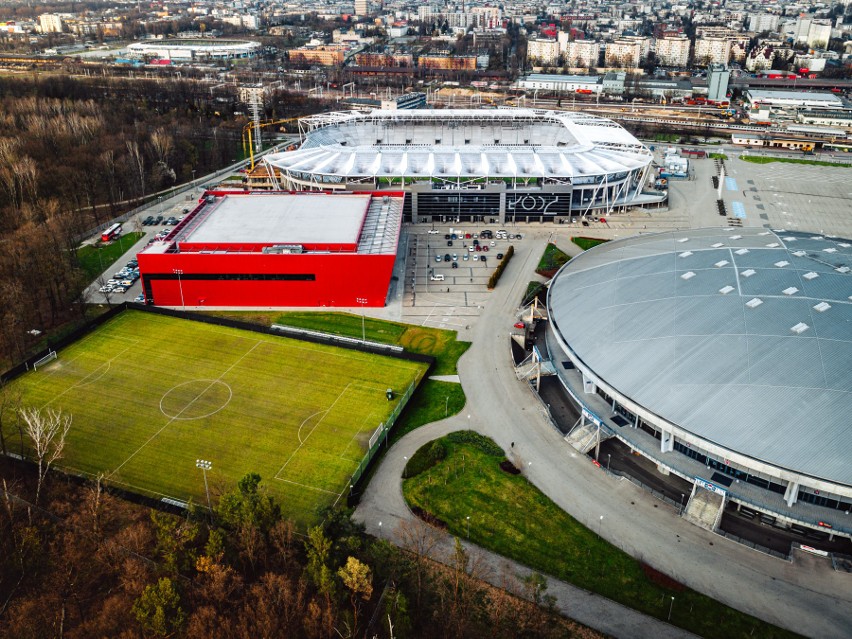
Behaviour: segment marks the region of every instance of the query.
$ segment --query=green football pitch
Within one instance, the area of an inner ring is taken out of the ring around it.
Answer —
[[[425,364],[136,311],[125,311],[60,353],[57,359],[11,383],[21,391],[24,406],[59,409],[74,417],[60,468],[90,476],[103,472],[107,482],[140,494],[206,503],[203,472],[195,467],[197,458],[213,462],[207,476],[213,497],[234,488],[238,479],[248,472],[260,473],[269,491],[280,500],[285,514],[303,527],[316,521],[318,508],[335,503],[348,488],[348,480],[365,454],[370,436],[398,404],[400,395],[426,372]],[[19,439],[8,415],[3,421],[11,451],[17,450]],[[386,400],[387,387],[397,391],[395,400]]]

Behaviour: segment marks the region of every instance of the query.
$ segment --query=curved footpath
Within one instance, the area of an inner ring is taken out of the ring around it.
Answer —
[[[364,523],[369,533],[394,540],[399,522],[414,518],[403,498],[400,479],[406,461],[421,445],[455,430],[470,428],[491,437],[506,451],[514,440],[512,456],[528,478],[553,501],[587,527],[600,527],[603,537],[626,552],[692,588],[749,614],[805,635],[824,638],[849,636],[852,620],[852,575],[836,573],[825,560],[797,555],[792,563],[770,557],[684,522],[673,511],[628,482],[595,470],[586,456],[577,454],[550,424],[538,400],[516,379],[509,354],[508,336],[516,308],[544,248],[548,232],[533,232],[526,236],[477,322],[458,337],[472,341],[472,346],[459,362],[459,373],[468,402],[461,414],[419,428],[402,438],[386,454],[364,494],[353,518]],[[683,637],[691,634],[606,599],[550,577],[548,593],[557,596],[557,607],[567,616],[598,630],[617,637]],[[531,571],[500,556],[480,549],[488,565],[494,569],[507,565],[523,576]],[[500,582],[492,575],[489,581],[499,586]]]

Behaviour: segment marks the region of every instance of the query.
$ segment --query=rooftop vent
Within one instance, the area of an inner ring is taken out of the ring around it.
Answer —
[[[835,269],[835,270],[840,273],[845,273],[843,274],[850,272],[850,267],[846,266],[842,266]]]
[[[783,237],[782,239],[788,242],[792,242],[797,240],[797,238],[790,236],[786,236],[788,237]]]
[[[805,273],[802,277],[807,280],[809,281],[815,279],[820,276],[815,272],[807,272],[809,273]]]
[[[779,243],[775,242],[771,242],[773,243],[766,244],[766,247],[771,248],[777,248],[779,245]]]
[[[742,235],[733,235],[728,238],[732,240],[737,240],[742,238]]]
[[[806,256],[806,252],[802,250],[799,250],[794,252],[791,254],[797,257],[802,257]]]
[[[687,271],[689,272],[684,273],[679,277],[684,280],[688,280],[694,277],[695,277],[696,274],[691,271]]]
[[[748,269],[746,270],[741,272],[742,276],[747,278],[753,276],[756,272],[756,271],[752,269]]]
[[[836,253],[837,251],[837,249],[832,247],[824,249],[823,248],[823,252],[830,253]]]
[[[763,231],[765,232],[758,233],[758,235],[763,236],[770,235],[770,232],[768,231]]]
[[[754,309],[764,303],[758,298],[752,298],[752,299],[747,302],[746,301],[746,306],[752,309]]]
[[[837,244],[841,247],[844,248],[848,248],[852,247],[849,243],[842,242]]]
[[[714,266],[717,266],[715,267],[720,268],[725,266],[730,263],[726,260],[719,260],[721,261],[715,263]]]
[[[718,290],[721,294],[726,295],[735,290],[735,288],[729,285],[728,285]]]
[[[796,334],[800,334],[806,331],[810,327],[806,323],[800,322],[793,326],[790,330]]]
[[[685,238],[680,238],[676,241],[679,243],[683,243],[689,241],[689,238],[687,237],[683,237]]]
[[[787,287],[789,288],[783,290],[782,292],[784,295],[791,296],[798,292],[799,290],[798,288],[794,287]]]
[[[718,242],[711,245],[712,248],[720,248],[724,246],[724,244],[720,242]]]
[[[734,252],[738,255],[744,255],[750,252],[749,251],[749,250],[745,248],[742,248]]]
[[[774,264],[777,268],[782,268],[791,264],[787,261],[782,260],[775,263]]]
[[[679,257],[684,258],[691,256],[693,253],[690,251],[685,251],[681,253],[680,252]]]
[[[814,309],[819,312],[824,312],[830,309],[831,305],[825,302],[821,302],[813,306]]]

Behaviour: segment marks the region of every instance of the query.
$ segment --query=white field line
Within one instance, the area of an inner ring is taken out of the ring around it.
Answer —
[[[325,410],[324,414],[311,429],[303,441],[299,435],[299,444],[296,448],[290,455],[287,460],[277,472],[274,476],[274,478],[279,479],[278,475],[282,472],[307,441],[310,436],[321,423],[346,392],[351,384],[351,381],[339,394],[332,404]]]
[[[123,462],[117,468],[110,472],[107,478],[111,478],[117,472],[173,422],[179,418],[182,413],[186,410],[216,383],[236,366],[256,348],[264,341],[258,340],[255,344],[221,374],[215,379],[211,381],[209,385],[198,394],[178,413],[173,417],[146,441]]]
[[[128,347],[118,353],[113,357],[100,365],[80,380],[60,393],[54,396],[40,408],[43,409],[67,393],[75,389],[88,383],[86,380],[102,369],[105,364],[108,371],[112,362],[131,349]],[[103,376],[107,371],[103,371],[100,376]]]
[[[292,484],[300,487],[315,491],[337,496],[337,493],[313,486],[308,485],[281,478],[275,477],[278,481],[286,483]]]

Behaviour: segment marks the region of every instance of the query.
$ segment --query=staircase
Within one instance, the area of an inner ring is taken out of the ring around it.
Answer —
[[[582,454],[586,454],[595,447],[597,441],[598,431],[598,426],[591,422],[588,422],[584,425],[576,425],[563,439]],[[612,436],[603,431],[601,433],[601,442],[605,441]]]

